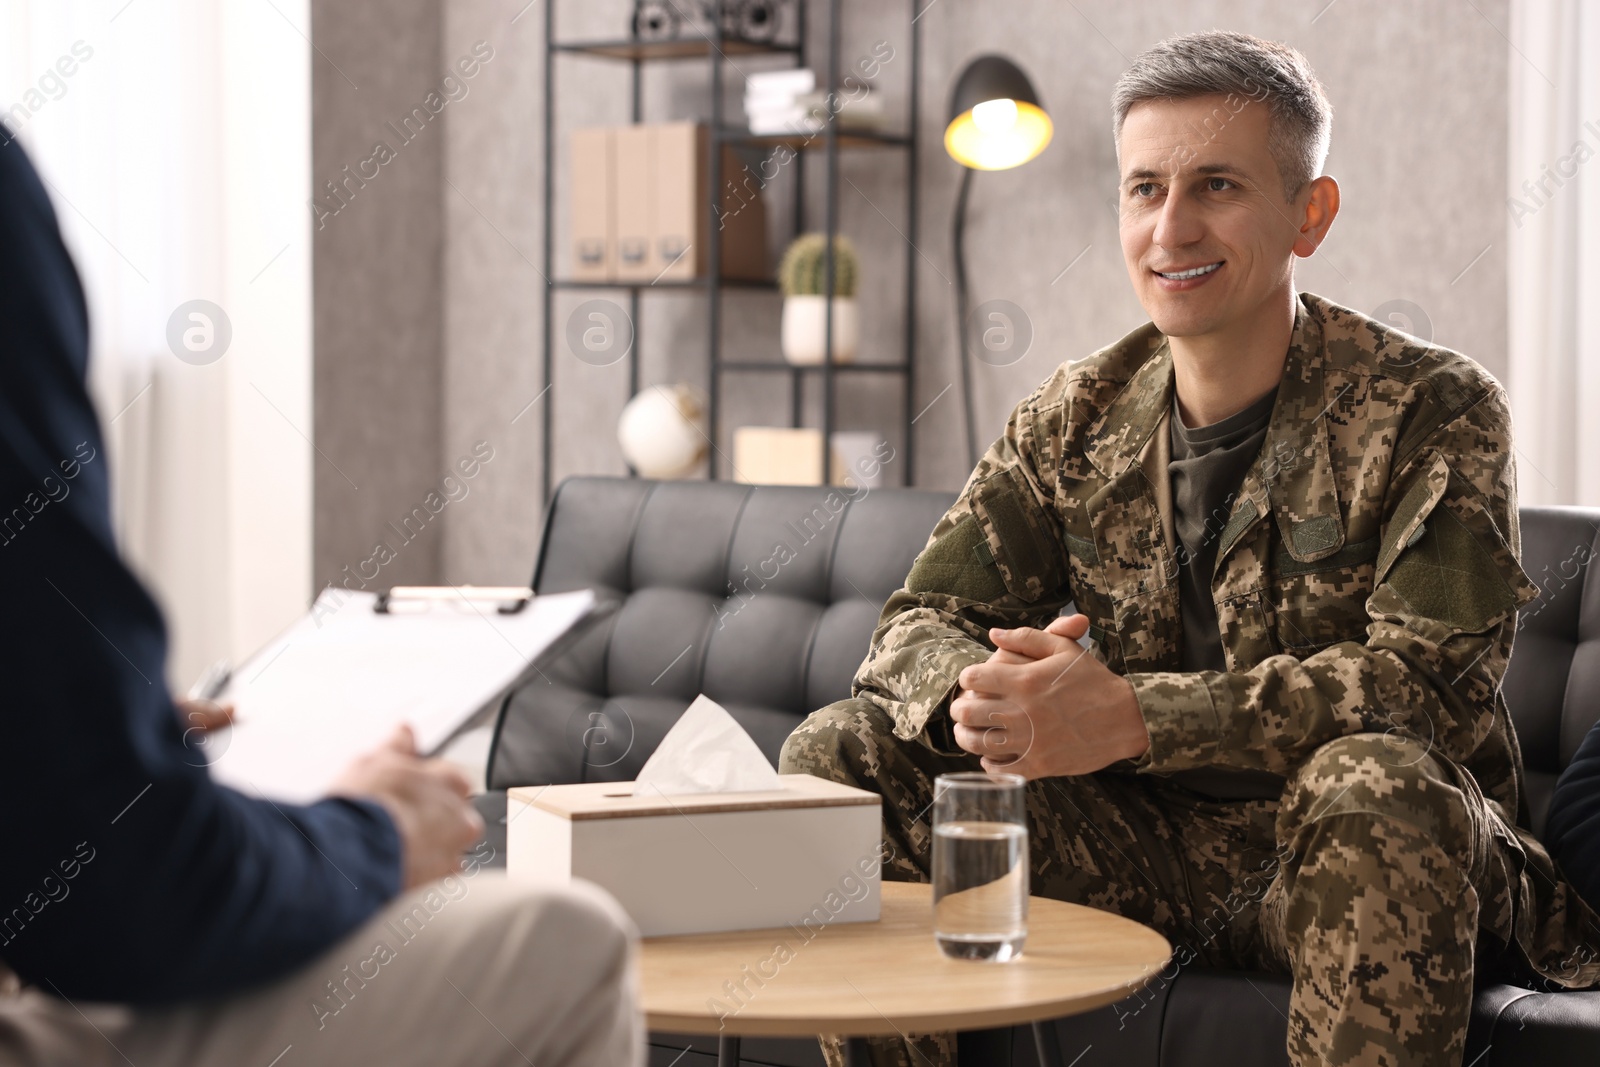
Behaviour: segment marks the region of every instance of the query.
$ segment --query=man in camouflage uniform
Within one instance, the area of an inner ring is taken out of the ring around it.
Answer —
[[[1470,358],[1419,341],[1293,286],[1292,259],[1313,254],[1338,210],[1338,185],[1320,173],[1330,118],[1325,98],[1299,52],[1234,33],[1170,39],[1140,57],[1118,85],[1116,104],[1124,258],[1151,323],[1085,360],[1063,365],[1017,407],[884,611],[850,698],[814,713],[785,744],[781,768],[854,783],[883,794],[888,879],[927,881],[934,777],[983,767],[1028,777],[1032,892],[1111,910],[1163,931],[1182,964],[1273,970],[1294,976],[1288,1044],[1294,1064],[1460,1064],[1476,957],[1570,986],[1595,983],[1594,919],[1526,829],[1519,748],[1500,690],[1520,607],[1537,594],[1518,563],[1519,537],[1508,408],[1502,387]],[[1224,508],[1200,516],[1175,447],[1251,416],[1257,423]],[[949,1035],[876,1045],[879,1063],[949,1061]]]

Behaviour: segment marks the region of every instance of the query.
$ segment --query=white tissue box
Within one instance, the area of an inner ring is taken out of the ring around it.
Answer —
[[[880,916],[881,812],[879,795],[806,775],[781,775],[779,789],[761,792],[634,796],[632,783],[598,783],[512,788],[507,795],[507,864],[510,877],[568,880],[579,877],[598,884],[615,896],[646,937],[792,926],[806,933],[840,922],[876,921]]]

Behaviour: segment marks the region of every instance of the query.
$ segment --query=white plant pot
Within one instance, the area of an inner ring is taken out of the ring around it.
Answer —
[[[822,295],[795,295],[785,298],[782,314],[780,339],[782,352],[786,360],[793,365],[819,365],[824,361],[827,305]],[[854,361],[859,339],[859,310],[855,297],[834,297],[833,302],[833,362],[849,363]]]

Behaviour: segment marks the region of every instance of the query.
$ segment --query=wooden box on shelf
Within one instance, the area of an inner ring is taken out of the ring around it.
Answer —
[[[734,429],[732,462],[734,479],[740,482],[765,485],[818,485],[822,483],[821,431],[813,428],[742,426]]]
[[[751,484],[774,485],[822,485],[821,431],[814,428],[743,426],[733,430],[733,472],[735,481]],[[886,456],[893,452],[878,433],[863,431],[835,431],[829,452],[829,484],[854,486],[868,489],[880,487],[884,482],[882,471]]]

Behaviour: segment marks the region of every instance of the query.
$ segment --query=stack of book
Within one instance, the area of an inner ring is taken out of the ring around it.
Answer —
[[[747,76],[744,103],[750,131],[754,134],[773,134],[810,131],[819,127],[809,124],[811,108],[799,101],[800,96],[812,94],[815,89],[815,72],[806,68],[753,73]]]
[[[807,67],[754,73],[747,77],[744,102],[750,133],[758,135],[767,135],[815,132],[823,128],[835,111],[841,128],[857,129],[878,129],[882,123],[881,100],[860,86],[851,92],[828,93],[817,89],[815,73]]]

